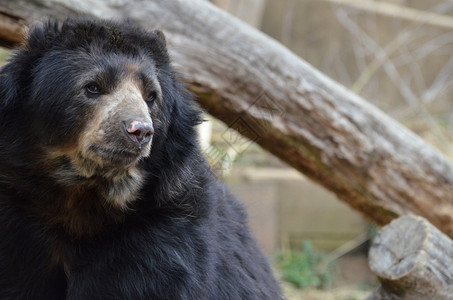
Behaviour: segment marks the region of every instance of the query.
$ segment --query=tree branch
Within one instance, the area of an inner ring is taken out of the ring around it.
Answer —
[[[453,29],[453,18],[449,16],[436,13],[428,12],[406,7],[403,6],[382,1],[381,2],[373,1],[374,2],[358,0],[321,0],[323,1],[335,4],[341,6],[349,7],[369,13],[403,20],[414,23],[419,25],[424,24],[441,28],[449,29]]]
[[[451,267],[453,263],[453,241],[424,219],[420,217],[410,216],[403,216],[392,222],[383,229],[375,239],[369,253],[369,260],[370,268],[381,278],[382,286],[371,296],[366,300],[391,299],[406,299],[415,300],[430,299],[445,300],[450,299],[453,294],[453,271]]]

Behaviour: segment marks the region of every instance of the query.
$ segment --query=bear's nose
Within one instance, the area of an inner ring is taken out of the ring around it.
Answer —
[[[140,147],[144,144],[150,141],[151,137],[154,133],[154,129],[151,122],[147,122],[135,120],[131,120],[123,121],[123,127],[128,137]]]

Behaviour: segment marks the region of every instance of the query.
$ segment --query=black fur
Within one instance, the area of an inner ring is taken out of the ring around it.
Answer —
[[[279,299],[281,294],[268,263],[258,248],[248,229],[244,209],[216,179],[198,148],[194,126],[200,122],[199,111],[171,68],[162,33],[146,32],[128,24],[89,20],[68,20],[62,23],[51,22],[33,27],[24,48],[18,50],[0,71],[0,299],[273,299]],[[115,86],[117,77],[123,76],[114,66],[128,60],[140,60],[142,65],[153,64],[162,90],[162,101],[149,109],[155,125],[151,154],[137,162],[146,177],[138,195],[125,211],[108,205],[103,190],[127,189],[131,178],[116,183],[102,176],[57,178],[55,174],[75,174],[70,160],[64,156],[49,159],[49,149],[75,142],[96,104],[78,94],[78,80],[95,64],[96,68],[108,68],[104,84]],[[68,228],[64,225],[70,222],[62,212],[70,205],[77,216]],[[87,61],[82,54],[89,53],[94,61]]]

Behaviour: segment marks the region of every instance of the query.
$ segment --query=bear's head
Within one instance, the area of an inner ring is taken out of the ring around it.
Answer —
[[[147,172],[153,168],[153,157],[157,157],[154,164],[162,166],[162,160],[182,159],[177,157],[169,157],[169,153],[174,156],[182,155],[195,140],[193,128],[199,121],[198,111],[193,108],[190,95],[176,78],[176,74],[171,68],[164,37],[161,31],[148,32],[130,24],[79,19],[66,21],[61,23],[52,21],[32,27],[24,47],[16,52],[5,67],[0,72],[3,81],[0,87],[0,113],[3,138],[2,143],[19,134],[18,143],[33,144],[35,156],[29,157],[30,146],[17,148],[28,148],[28,159],[36,162],[35,166],[45,168],[51,178],[60,185],[70,187],[102,185],[104,197],[117,207],[125,207],[129,201],[135,199]],[[3,146],[0,152],[9,155],[13,162],[18,154],[9,146]],[[3,161],[0,168],[10,170],[9,162]]]

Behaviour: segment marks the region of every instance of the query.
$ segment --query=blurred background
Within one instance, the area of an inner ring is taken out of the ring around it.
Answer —
[[[211,0],[212,3],[276,39],[319,70],[358,94],[409,128],[449,157],[453,156],[453,32],[453,0],[447,0],[231,0]],[[323,188],[311,182],[302,175],[207,114],[206,122],[200,126],[201,143],[205,154],[219,176],[230,185],[232,192],[245,203],[249,211],[251,226],[261,246],[274,263],[276,271],[283,280],[288,299],[339,299],[343,300],[364,299],[378,284],[376,277],[370,271],[367,264],[368,246],[377,229],[360,215]],[[4,63],[9,53],[6,49],[0,49],[0,63]]]
[[[274,38],[325,74],[363,97],[409,128],[449,157],[453,156],[453,2],[449,0],[269,0],[212,0],[211,2]],[[285,286],[288,299],[364,299],[377,284],[377,280],[367,266],[368,246],[377,229],[360,215],[323,188],[315,184],[251,142],[245,143],[242,136],[232,143],[231,135],[238,135],[208,115],[209,123],[204,125],[202,136],[206,154],[218,172],[248,208],[252,227],[266,253],[275,260],[277,270],[286,282]]]

